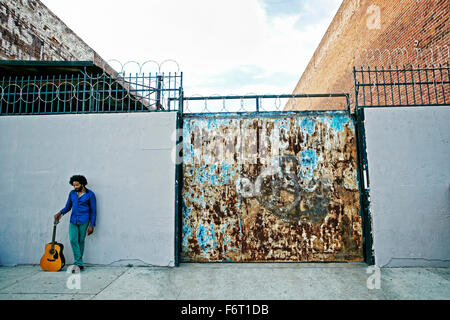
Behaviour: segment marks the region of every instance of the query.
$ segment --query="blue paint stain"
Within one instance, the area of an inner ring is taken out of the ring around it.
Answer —
[[[211,231],[211,235],[213,244],[213,250],[217,245],[217,243],[215,237],[214,230],[214,226],[212,222],[211,221],[210,227]]]
[[[219,185],[229,184],[232,177],[238,173],[236,169],[230,170],[232,165],[225,163],[221,163],[219,169],[217,164],[207,165],[195,168],[193,174],[198,184],[202,185],[203,184],[208,183],[215,186],[221,186]],[[218,174],[215,172],[217,170]]]
[[[184,164],[188,164],[189,163],[194,164],[194,156],[195,156],[194,152],[193,145],[189,143],[189,145],[183,138],[183,162]],[[185,132],[184,135],[183,133],[184,137],[188,136]]]
[[[227,171],[231,168],[231,165],[225,162],[222,162],[221,166],[222,168],[222,170]]]
[[[186,220],[184,223],[183,221],[183,237],[182,244],[185,249],[188,245],[187,239],[191,234],[191,228],[189,224]]]
[[[199,184],[204,184],[206,180],[209,180],[207,176],[205,174],[206,169],[205,171],[206,166],[200,166],[202,167],[195,168],[194,171],[194,175],[196,179]]]
[[[205,202],[204,197],[203,195],[199,195],[199,197],[192,197],[192,201],[196,202],[199,205],[203,208],[206,208],[206,206]]]
[[[226,126],[230,124],[231,120],[232,119],[227,119],[209,118],[203,118],[205,119],[200,119],[196,121],[195,126],[202,127],[204,128],[205,126],[209,129],[214,128],[219,128],[222,124],[222,126]],[[205,123],[206,121],[206,125]]]
[[[208,173],[213,174],[213,172],[217,167],[217,165],[215,164],[211,165],[210,164],[209,170],[210,172]]]
[[[209,236],[206,229],[203,225],[200,224],[196,235],[198,243],[201,249],[206,253],[209,249],[207,245],[209,241]]]
[[[305,118],[301,120],[300,126],[301,130],[311,135],[315,132],[315,121],[309,118]]]
[[[183,200],[183,205],[182,203],[183,213],[183,218],[188,218],[191,212],[191,208],[187,206],[186,205],[184,201],[184,198]]]
[[[207,125],[208,129],[211,129],[213,127],[217,128],[216,119],[214,118],[209,119],[207,121]]]
[[[208,230],[208,227],[201,224],[199,224],[199,227],[196,235],[199,246],[205,254],[212,247],[213,250],[217,245],[217,243],[215,237],[214,227],[213,223],[211,223]]]
[[[230,179],[238,173],[237,170],[238,169],[230,170],[231,166],[229,163],[223,162],[221,164],[221,171],[222,183],[224,184],[228,184],[230,183]]]
[[[225,222],[225,224],[221,226],[220,231],[222,232],[224,240],[223,241],[222,245],[225,246],[227,242],[230,242],[230,238],[229,237],[226,233],[225,231],[227,230],[229,223],[228,221],[226,224]]]
[[[282,128],[288,130],[289,128],[288,123],[289,125],[289,121],[285,119],[281,119],[277,118],[278,119],[274,119],[274,125],[276,129],[278,127],[280,129]]]
[[[182,245],[186,248],[188,244],[187,241],[188,237],[191,236],[192,230],[191,232],[191,227],[189,221],[189,217],[191,213],[191,208],[187,207],[184,200],[182,202],[182,233],[183,237],[182,241]]]
[[[306,179],[312,179],[314,170],[317,166],[318,162],[318,157],[316,151],[313,149],[308,149],[301,152],[301,158],[302,156],[300,163],[301,167],[300,174],[301,178]]]
[[[335,114],[328,117],[323,117],[319,118],[320,121],[328,125],[329,128],[335,131],[343,132],[344,126],[345,125],[350,122],[349,126],[352,130],[353,128],[353,124],[351,120],[347,115],[343,114]]]

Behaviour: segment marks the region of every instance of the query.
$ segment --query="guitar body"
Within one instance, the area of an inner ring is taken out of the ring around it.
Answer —
[[[65,258],[63,252],[64,246],[60,243],[54,243],[52,251],[52,243],[48,243],[45,247],[45,252],[40,261],[40,265],[43,270],[48,271],[60,271],[64,267],[65,263]]]
[[[52,242],[45,245],[45,251],[40,261],[40,265],[43,270],[48,271],[60,271],[64,267],[65,263],[65,258],[63,252],[64,247],[62,243],[55,242],[56,226],[55,222],[53,230]]]

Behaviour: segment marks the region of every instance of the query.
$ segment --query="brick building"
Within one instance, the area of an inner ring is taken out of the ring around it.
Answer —
[[[61,61],[91,61],[96,65],[102,67],[106,65],[105,61],[88,45],[79,37],[61,20],[41,2],[37,0],[2,0],[0,3],[0,60],[26,60]]]
[[[344,0],[296,86],[294,93],[350,93],[350,100],[353,108],[355,101],[353,67],[377,69],[387,69],[391,66],[413,68],[442,64],[447,66],[450,58],[450,31],[449,14],[450,4],[448,0]],[[336,108],[336,99],[314,99],[310,101],[303,99],[290,100],[285,110],[322,109],[329,109]],[[424,80],[429,74],[422,71],[400,73],[399,81],[416,77],[411,81],[417,81],[418,75]],[[448,94],[450,89],[448,85],[443,85],[437,93],[436,97],[432,94],[430,101],[437,100],[442,103],[442,89]],[[443,80],[448,82],[448,67],[441,76],[437,70],[436,81]],[[413,89],[408,87],[409,91],[408,96],[412,95]],[[346,107],[343,99],[339,106]],[[406,96],[402,91],[401,96]]]

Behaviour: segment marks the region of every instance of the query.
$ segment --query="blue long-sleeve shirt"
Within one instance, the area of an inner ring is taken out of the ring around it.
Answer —
[[[94,192],[86,188],[85,187],[85,192],[79,199],[77,192],[74,190],[70,191],[67,202],[64,208],[60,210],[63,215],[72,209],[72,212],[70,220],[71,224],[83,224],[90,221],[90,226],[95,227],[97,208],[96,207],[96,198]]]

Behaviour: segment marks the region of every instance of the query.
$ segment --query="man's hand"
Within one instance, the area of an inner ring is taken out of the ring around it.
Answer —
[[[87,235],[89,235],[93,233],[94,231],[94,227],[93,226],[89,226],[87,230]]]
[[[59,212],[58,213],[54,215],[55,223],[59,223],[60,217],[61,219],[62,214],[63,213]]]

